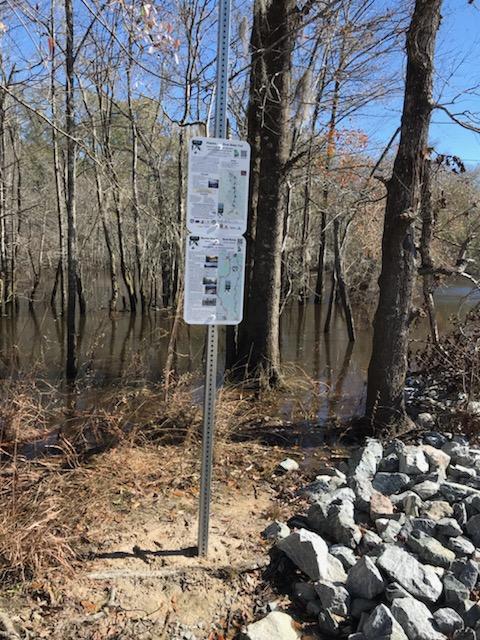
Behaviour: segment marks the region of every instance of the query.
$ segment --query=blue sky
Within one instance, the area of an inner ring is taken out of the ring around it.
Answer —
[[[457,113],[467,110],[479,114],[478,126],[480,127],[480,1],[476,0],[476,6],[469,5],[467,0],[444,0],[442,13],[443,17],[438,37],[436,60],[436,79],[435,96],[453,112]],[[436,152],[460,156],[470,168],[480,165],[480,134],[464,130],[458,125],[451,122],[447,114],[438,110],[433,113],[430,138]],[[377,150],[384,146],[399,125],[402,105],[402,95],[386,104],[376,104],[366,108],[354,119],[354,124],[364,130],[370,136],[371,146]],[[454,105],[447,105],[455,96],[460,95],[467,89],[474,87],[478,83],[479,87],[474,94],[459,98]]]

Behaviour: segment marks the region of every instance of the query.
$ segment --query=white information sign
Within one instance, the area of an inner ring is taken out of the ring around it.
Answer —
[[[245,260],[245,241],[243,237],[229,238],[215,238],[190,235],[187,239],[186,254],[184,319],[189,324],[224,325],[235,325],[241,322],[243,314],[243,303]]]
[[[189,155],[187,208],[187,227],[191,233],[201,236],[230,237],[244,234],[247,227],[248,197],[250,164],[250,145],[243,141],[214,138],[195,137],[190,140]]]

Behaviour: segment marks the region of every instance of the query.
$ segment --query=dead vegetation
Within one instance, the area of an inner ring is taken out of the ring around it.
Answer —
[[[105,395],[89,408],[81,408],[77,397],[65,396],[63,404],[32,380],[10,381],[2,390],[0,422],[2,426],[0,446],[0,577],[3,585],[35,580],[58,570],[68,574],[89,551],[101,542],[107,528],[118,526],[124,514],[132,512],[153,496],[188,494],[195,503],[199,480],[199,453],[201,426],[200,389],[190,375],[179,381],[166,401],[161,387],[127,388]],[[239,483],[246,469],[250,480],[270,476],[280,454],[271,456],[271,448],[252,441],[247,445],[232,440],[242,433],[251,440],[255,425],[267,429],[278,424],[273,412],[279,398],[271,396],[258,397],[240,387],[230,387],[219,392],[216,437],[216,479],[225,483]],[[305,408],[287,401],[283,408],[290,418],[306,419]]]

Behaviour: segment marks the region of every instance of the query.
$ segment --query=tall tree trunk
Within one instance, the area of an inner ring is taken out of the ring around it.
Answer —
[[[60,286],[60,303],[62,316],[65,312],[66,295],[65,268],[65,241],[64,220],[65,216],[64,209],[64,195],[62,191],[62,183],[59,154],[57,130],[54,125],[51,129],[52,141],[53,166],[55,181],[55,189],[57,212],[58,238],[59,244],[59,256],[57,270],[58,282]],[[51,5],[50,32],[51,44],[50,99],[51,103],[52,121],[55,126],[57,119],[56,88],[55,83],[55,50],[56,46],[55,7],[54,0],[52,0]],[[51,297],[51,307],[55,305],[56,292],[58,289],[56,276],[54,288]]]
[[[419,247],[421,258],[421,268],[427,272],[423,275],[423,290],[424,300],[427,312],[432,340],[433,344],[438,345],[439,339],[439,334],[433,294],[437,286],[438,276],[428,272],[433,270],[434,266],[431,250],[435,220],[432,195],[431,180],[431,161],[427,159],[425,162],[422,189],[421,215],[422,219],[422,229]]]
[[[66,119],[65,128],[67,135],[66,149],[67,157],[67,178],[66,201],[67,225],[67,272],[68,276],[67,305],[67,343],[66,376],[69,381],[74,381],[77,372],[76,337],[76,308],[78,267],[77,258],[76,204],[75,199],[76,173],[76,145],[74,137],[75,131],[74,73],[74,22],[72,0],[65,0],[66,42],[66,49],[65,53],[66,59]]]
[[[285,199],[285,166],[288,155],[288,138],[289,94],[292,56],[295,39],[295,30],[298,17],[295,0],[277,0],[269,4],[259,13],[261,40],[263,47],[261,64],[263,95],[263,124],[260,135],[260,170],[258,190],[257,216],[252,279],[244,323],[239,342],[239,363],[269,386],[276,385],[280,380],[279,319],[281,284],[281,258],[283,223]]]
[[[407,38],[407,68],[405,93],[399,146],[393,169],[393,173],[387,185],[387,197],[382,247],[382,267],[379,281],[380,295],[374,322],[373,348],[368,374],[366,415],[377,426],[401,426],[406,420],[404,389],[407,365],[409,326],[416,272],[415,253],[414,222],[420,214],[422,177],[432,108],[432,91],[436,34],[440,23],[440,11],[443,0],[416,0],[415,7]]]
[[[133,58],[133,37],[131,33],[129,36],[129,60],[127,66],[127,97],[130,126],[132,151],[131,172],[132,202],[134,229],[136,271],[138,290],[139,291],[142,314],[146,313],[146,301],[144,289],[143,258],[143,252],[141,247],[140,230],[140,214],[138,184],[138,139],[136,118],[133,106],[132,95],[131,69]]]

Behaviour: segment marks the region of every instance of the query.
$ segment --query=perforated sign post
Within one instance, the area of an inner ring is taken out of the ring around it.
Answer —
[[[190,140],[189,155],[189,172],[187,202],[187,221],[188,233],[186,245],[184,319],[189,324],[208,325],[206,361],[198,541],[198,554],[207,556],[208,548],[215,414],[218,349],[218,325],[235,325],[242,321],[245,262],[245,241],[242,235],[246,232],[248,200],[248,187],[250,163],[250,149],[248,143],[226,139],[229,52],[230,42],[231,0],[219,0],[219,29],[218,33],[215,138],[194,138]]]

